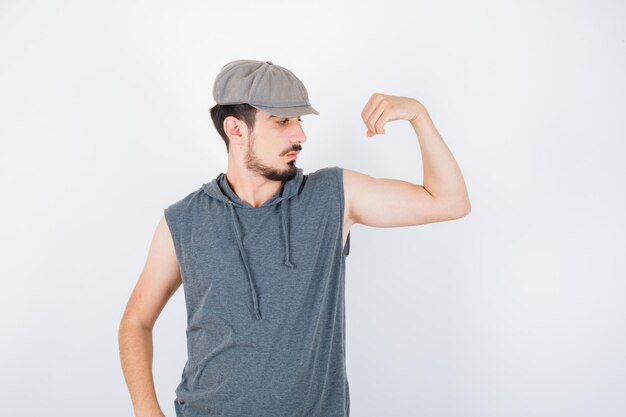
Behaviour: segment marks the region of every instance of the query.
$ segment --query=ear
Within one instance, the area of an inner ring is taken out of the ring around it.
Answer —
[[[245,123],[232,116],[229,116],[224,119],[223,125],[224,131],[228,137],[231,143],[236,144],[242,143],[245,137],[248,133],[247,127]]]

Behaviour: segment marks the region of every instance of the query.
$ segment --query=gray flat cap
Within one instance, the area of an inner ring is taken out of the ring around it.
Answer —
[[[213,96],[216,103],[221,105],[246,103],[267,113],[280,117],[295,117],[307,114],[319,114],[310,104],[307,91],[303,83],[290,71],[269,61],[245,60],[236,60],[225,65],[216,77],[213,87]]]

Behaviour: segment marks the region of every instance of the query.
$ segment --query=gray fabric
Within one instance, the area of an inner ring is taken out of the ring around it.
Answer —
[[[177,417],[223,416],[228,417],[349,417],[349,388],[345,363],[345,260],[349,253],[349,234],[345,248],[341,246],[344,203],[342,168],[336,166],[320,169],[305,176],[299,167],[296,177],[284,183],[277,193],[256,209],[236,196],[223,174],[163,210],[171,232],[181,271],[187,312],[187,337],[188,357],[176,393],[175,406]]]
[[[319,115],[318,111],[313,108],[310,104],[307,90],[299,78],[291,71],[270,61],[263,61],[242,59],[226,63],[216,77],[213,87],[213,96],[217,105],[225,105],[246,103],[256,108],[275,116],[284,117],[294,117],[309,114]]]

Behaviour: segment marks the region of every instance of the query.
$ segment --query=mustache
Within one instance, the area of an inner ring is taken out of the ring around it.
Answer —
[[[302,147],[299,145],[297,145],[292,148],[294,149],[291,149],[286,152],[285,151],[285,155],[292,152],[297,151],[301,151]]]

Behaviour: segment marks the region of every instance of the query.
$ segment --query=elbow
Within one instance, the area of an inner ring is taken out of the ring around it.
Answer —
[[[146,332],[151,332],[154,326],[154,322],[148,323],[142,320],[138,317],[133,316],[126,313],[122,318],[119,324],[118,329],[118,334],[124,333],[127,329],[134,330],[140,330]]]
[[[450,210],[452,219],[458,219],[467,216],[471,211],[471,205],[468,199],[467,201],[462,204],[456,204],[453,209]]]
[[[461,218],[467,215],[471,212],[471,204],[468,200],[463,210]]]

